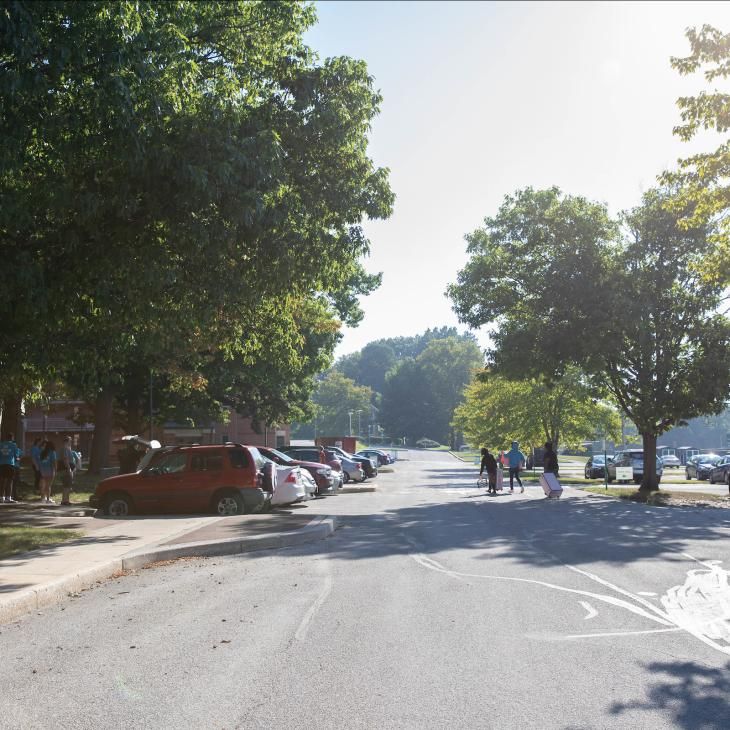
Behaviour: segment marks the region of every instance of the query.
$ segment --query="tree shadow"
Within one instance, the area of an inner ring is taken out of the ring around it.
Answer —
[[[651,684],[647,690],[645,698],[626,702],[615,702],[610,709],[611,714],[618,715],[628,711],[643,710],[651,711],[663,710],[672,714],[674,726],[694,730],[724,729],[730,727],[730,705],[727,700],[730,695],[730,663],[723,668],[714,668],[694,662],[655,662],[644,666],[650,675],[658,675],[663,678]]]

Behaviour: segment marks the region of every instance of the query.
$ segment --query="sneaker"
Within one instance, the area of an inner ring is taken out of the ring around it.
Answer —
[[[49,498],[48,500],[47,498],[47,503],[50,504],[56,504],[54,500]]]

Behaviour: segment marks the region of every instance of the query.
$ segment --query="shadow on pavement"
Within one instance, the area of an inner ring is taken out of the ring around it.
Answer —
[[[626,711],[644,710],[653,711],[660,708],[671,713],[676,727],[691,729],[730,728],[730,706],[727,699],[730,695],[730,663],[724,668],[715,668],[694,662],[654,662],[644,667],[652,675],[662,677],[648,687],[644,698],[627,702],[615,703],[610,710],[613,715],[620,715]]]

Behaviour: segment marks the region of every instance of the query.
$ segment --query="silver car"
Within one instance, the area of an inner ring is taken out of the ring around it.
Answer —
[[[635,484],[640,484],[643,478],[644,464],[644,460],[643,449],[628,449],[616,453],[613,460],[608,462],[606,467],[607,473],[607,481],[610,483],[616,480],[616,467],[632,467],[632,479]],[[659,483],[663,474],[663,465],[661,460],[658,456],[656,459],[656,466],[657,482]]]

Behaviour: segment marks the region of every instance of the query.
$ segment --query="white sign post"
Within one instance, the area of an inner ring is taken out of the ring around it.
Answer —
[[[633,480],[633,467],[630,466],[626,467],[616,467],[616,480],[620,482],[621,481],[629,481]]]

